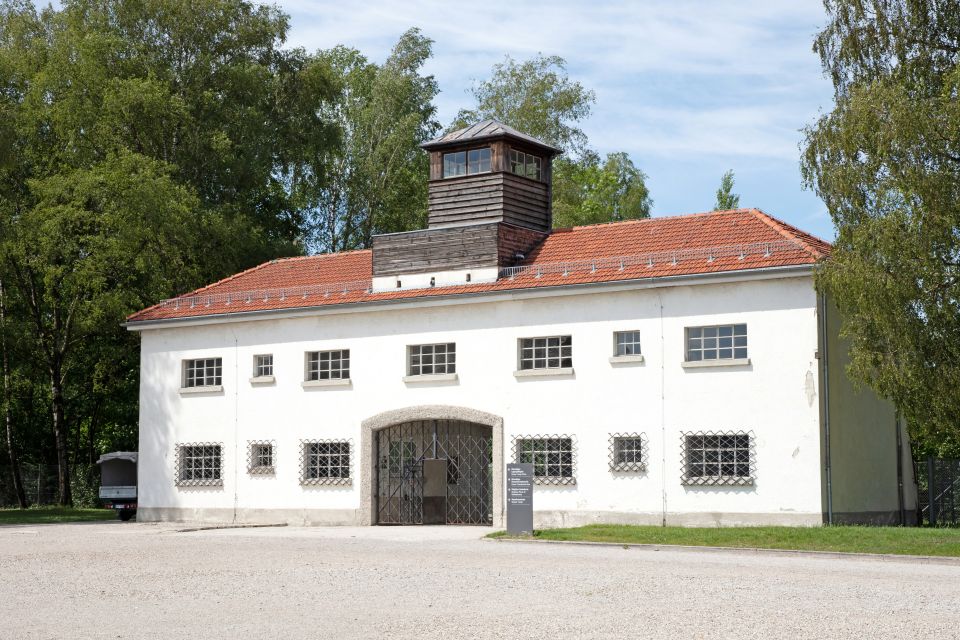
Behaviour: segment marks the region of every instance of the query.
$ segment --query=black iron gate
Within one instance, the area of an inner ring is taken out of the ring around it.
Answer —
[[[955,526],[960,523],[960,460],[952,459],[929,458],[916,463],[918,492],[919,514],[920,523],[935,526]]]
[[[377,431],[376,499],[377,524],[416,524],[435,523],[492,525],[492,435],[489,427],[459,420],[426,420],[406,422]]]

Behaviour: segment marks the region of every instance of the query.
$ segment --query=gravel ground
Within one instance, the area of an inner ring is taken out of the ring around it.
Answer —
[[[105,522],[88,524],[0,527],[0,637],[5,638],[473,638],[892,638],[960,638],[960,566],[870,560],[540,544],[480,540],[485,529],[445,527],[369,528],[269,528],[180,532],[168,525]]]

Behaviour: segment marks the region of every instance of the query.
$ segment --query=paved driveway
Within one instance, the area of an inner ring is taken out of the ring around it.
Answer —
[[[446,638],[866,638],[959,638],[960,630],[960,566],[842,559],[496,542],[480,539],[485,529],[445,527],[407,528],[276,528],[178,532],[171,526],[109,522],[0,528],[0,637],[7,638]]]

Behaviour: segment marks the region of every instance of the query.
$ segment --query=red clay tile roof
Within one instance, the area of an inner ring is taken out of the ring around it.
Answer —
[[[304,308],[351,303],[361,303],[438,296],[713,273],[812,264],[830,256],[831,244],[753,208],[576,227],[555,231],[517,267],[503,270],[498,281],[420,289],[371,291],[372,253],[368,250],[274,260],[179,297],[158,304],[128,316],[131,323],[255,311]]]

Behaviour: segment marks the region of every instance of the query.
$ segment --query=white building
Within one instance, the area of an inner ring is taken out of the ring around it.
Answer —
[[[141,334],[139,520],[372,524],[454,523],[504,524],[503,480],[507,461],[534,462],[537,482],[534,505],[537,526],[608,522],[627,523],[816,525],[825,522],[898,522],[916,506],[908,443],[891,405],[847,382],[837,312],[814,289],[813,270],[831,246],[758,210],[737,210],[550,231],[550,161],[556,150],[497,123],[487,121],[425,145],[431,156],[429,229],[375,237],[373,250],[277,260],[132,315],[127,326]]]

